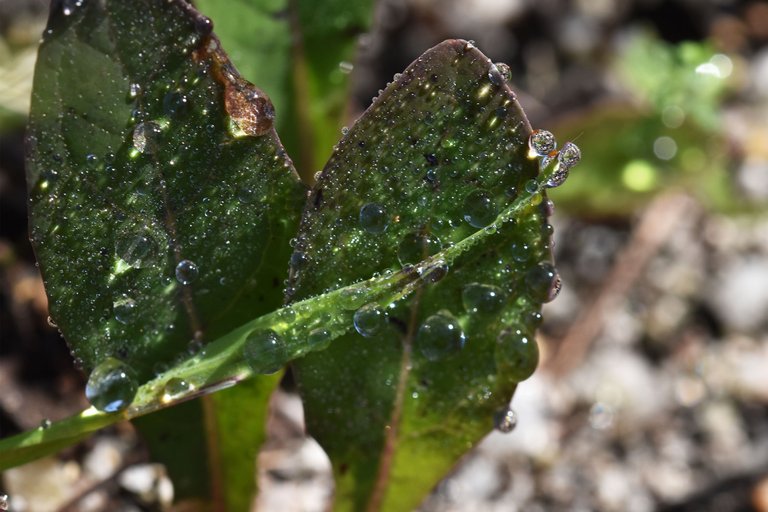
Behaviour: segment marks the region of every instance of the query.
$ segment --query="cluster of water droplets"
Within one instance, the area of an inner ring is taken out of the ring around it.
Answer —
[[[580,149],[572,142],[566,142],[561,149],[557,150],[557,143],[553,134],[545,130],[534,130],[530,135],[528,144],[529,148],[528,158],[538,158],[542,176],[546,181],[546,186],[550,188],[558,187],[564,183],[573,167],[578,164],[581,158]]]

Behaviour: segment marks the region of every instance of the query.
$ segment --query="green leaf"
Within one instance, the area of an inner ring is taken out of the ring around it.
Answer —
[[[529,376],[538,359],[533,333],[538,324],[540,305],[554,293],[557,279],[551,264],[546,199],[538,176],[540,162],[528,156],[529,123],[499,71],[485,56],[467,42],[454,40],[437,45],[419,58],[380,95],[338,145],[307,201],[294,254],[289,297],[295,300],[323,293],[371,275],[393,273],[416,275],[423,286],[406,299],[392,302],[379,301],[359,309],[355,318],[357,330],[336,340],[327,351],[310,354],[293,364],[304,400],[308,432],[318,440],[331,457],[336,477],[336,507],[340,510],[412,510],[454,463],[492,428],[494,413],[504,414],[517,382]]]
[[[369,29],[374,2],[370,0],[352,2],[337,0],[296,0],[272,0],[257,2],[242,0],[199,0],[195,2],[201,11],[213,19],[217,33],[243,76],[259,84],[273,100],[278,114],[276,124],[281,137],[305,181],[311,182],[314,174],[327,160],[347,114],[349,72],[339,64],[353,61],[358,35]]]
[[[210,31],[210,23],[181,1],[147,0],[128,2],[116,1],[55,4],[38,57],[29,129],[28,172],[32,240],[44,276],[50,311],[80,364],[89,371],[110,356],[128,363],[142,383],[187,356],[188,352],[279,306],[290,250],[287,241],[294,234],[304,190],[272,127],[274,114],[269,98],[239,76]],[[255,451],[263,434],[266,399],[276,380],[270,377],[253,383],[250,396],[229,389],[205,405],[210,426],[227,421],[222,415],[245,408],[253,412],[239,424],[249,442],[234,449],[226,435],[216,436],[216,454],[209,450],[213,500],[225,494],[242,496],[232,506],[248,501],[248,492],[222,489],[235,480],[221,477],[228,471],[253,472]],[[187,417],[174,410],[156,421],[173,424]],[[182,493],[207,494],[207,487],[181,487]],[[205,469],[194,465],[174,464],[191,474]],[[201,449],[196,459],[204,466],[206,450]],[[168,451],[180,458],[180,448]],[[216,408],[227,409],[219,418]]]

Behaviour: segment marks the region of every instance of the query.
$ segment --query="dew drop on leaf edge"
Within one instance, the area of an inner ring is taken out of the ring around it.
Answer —
[[[85,390],[86,397],[95,408],[104,412],[116,412],[128,408],[138,388],[134,372],[129,365],[113,357],[108,357],[93,369],[88,379]]]
[[[494,425],[495,429],[502,433],[509,433],[513,431],[517,424],[517,418],[516,414],[512,408],[510,407],[497,411],[494,415]]]
[[[497,361],[503,368],[503,376],[514,382],[520,382],[530,377],[538,366],[539,354],[538,347],[534,337],[519,329],[506,328],[497,336],[496,357]]]

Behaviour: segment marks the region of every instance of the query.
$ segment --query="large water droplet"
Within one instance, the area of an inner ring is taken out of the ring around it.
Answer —
[[[491,314],[499,312],[503,307],[506,301],[506,295],[502,289],[497,286],[477,283],[470,283],[462,290],[462,301],[465,308],[469,313]]]
[[[502,433],[509,433],[513,431],[517,424],[517,418],[516,414],[512,408],[510,407],[499,411],[494,416],[494,425],[497,430]]]
[[[398,260],[402,266],[409,264],[416,264],[429,257],[442,251],[442,244],[437,236],[429,233],[420,233],[414,232],[406,235],[398,246],[397,253]]]
[[[578,164],[581,158],[580,148],[571,142],[566,142],[558,153],[558,160],[561,165],[569,169]]]
[[[197,265],[190,260],[184,259],[178,263],[175,270],[175,274],[177,281],[183,285],[189,285],[197,278],[199,271]]]
[[[463,209],[464,215],[464,219],[472,226],[476,228],[482,228],[492,223],[496,218],[498,211],[491,197],[486,192],[477,190],[470,193],[465,200]]]
[[[85,393],[88,400],[96,409],[106,412],[116,412],[128,408],[137,390],[137,385],[133,371],[128,365],[117,359],[109,357],[94,368],[90,375],[86,385]]]
[[[325,348],[330,345],[332,335],[330,331],[321,327],[310,332],[308,336],[308,343],[312,350],[320,350]]]
[[[133,147],[140,153],[145,153],[150,154],[155,152],[157,148],[157,140],[161,131],[159,125],[151,120],[147,122],[141,122],[136,125],[133,132]]]
[[[148,266],[157,255],[158,249],[156,244],[150,237],[145,234],[136,234],[127,236],[119,236],[115,241],[115,255],[134,268],[139,268]]]
[[[429,317],[423,322],[418,331],[416,338],[416,344],[422,354],[430,361],[436,361],[460,350],[466,342],[466,337],[458,322],[450,313],[443,311]]]
[[[136,308],[136,302],[130,297],[124,295],[113,302],[113,313],[116,320],[121,323],[128,324],[133,319]]]
[[[529,158],[542,157],[546,156],[556,148],[556,141],[554,136],[551,132],[544,130],[534,130],[529,137],[529,152],[528,154]]]
[[[386,211],[381,205],[374,203],[368,203],[361,208],[359,214],[359,221],[362,228],[366,231],[370,233],[376,234],[384,232],[388,228],[389,220]]]
[[[243,354],[247,363],[254,372],[258,374],[273,374],[280,370],[283,366],[286,360],[286,349],[283,341],[275,331],[271,330],[258,330],[249,334],[243,346]]]
[[[359,334],[365,337],[370,337],[382,332],[387,322],[387,312],[375,305],[367,305],[357,310],[353,317],[354,327]]]
[[[556,270],[552,264],[548,262],[543,262],[527,272],[525,279],[527,288],[532,297],[543,302],[548,302],[554,300],[559,293],[561,286],[561,280]]]
[[[169,402],[175,400],[189,391],[192,387],[186,380],[174,377],[168,380],[164,386],[161,399],[164,402]]]
[[[497,338],[497,360],[503,367],[503,374],[508,378],[514,382],[520,382],[528,378],[533,373],[537,366],[539,356],[537,343],[533,337],[518,329],[509,328],[502,331]]]

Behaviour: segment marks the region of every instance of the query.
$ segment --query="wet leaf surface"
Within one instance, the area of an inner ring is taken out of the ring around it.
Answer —
[[[395,304],[371,304],[355,312],[355,331],[333,342],[326,351],[311,354],[293,364],[305,404],[307,427],[331,456],[336,478],[337,507],[341,510],[412,510],[464,452],[493,428],[494,413],[503,417],[516,383],[531,374],[538,358],[533,333],[540,319],[540,305],[555,292],[556,274],[551,266],[546,201],[537,185],[538,161],[528,157],[529,124],[498,69],[473,46],[454,39],[427,51],[387,88],[338,145],[308,199],[293,256],[288,300],[307,298],[377,274],[400,270],[417,275],[424,286]]]
[[[46,284],[51,316],[58,325],[79,364],[88,372],[111,356],[127,364],[140,384],[216,338],[279,306],[290,250],[286,240],[294,234],[304,192],[272,126],[275,117],[269,98],[238,75],[211,32],[211,24],[184,3],[146,0],[134,2],[56,2],[41,46],[36,72],[28,141],[28,175],[32,240]],[[232,400],[259,413],[240,426],[249,431],[253,450],[262,432],[266,397],[275,379],[264,379],[265,392]],[[240,449],[240,458],[253,467],[253,453]],[[229,392],[223,392],[215,401],[226,401]]]

